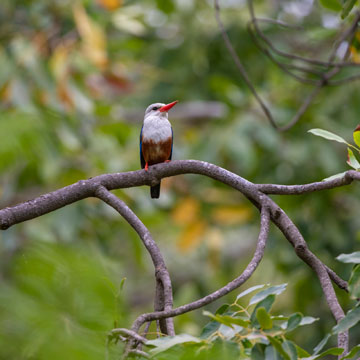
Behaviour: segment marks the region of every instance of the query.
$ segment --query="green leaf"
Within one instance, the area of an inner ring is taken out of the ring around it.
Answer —
[[[308,352],[297,345],[295,343],[295,345],[297,352],[299,358],[304,358],[312,356],[308,353]]]
[[[315,318],[310,316],[307,316],[303,317],[299,325],[301,326],[306,325],[308,325],[314,323],[314,322],[319,320],[319,318]]]
[[[246,291],[241,292],[236,298],[236,302],[242,297],[243,297],[252,292],[265,286],[265,284],[261,284],[263,285],[257,285],[245,290]]]
[[[281,342],[275,338],[270,336],[267,336],[267,338],[272,345],[282,357],[286,360],[291,360],[290,356],[287,353],[283,348]]]
[[[341,355],[344,351],[344,349],[336,347],[332,348],[331,348],[325,351],[313,358],[313,360],[316,360],[328,355]]]
[[[256,313],[256,317],[262,329],[271,329],[273,324],[272,320],[270,316],[264,307],[261,307],[257,309]]]
[[[358,125],[354,131],[353,134],[353,139],[355,143],[359,148],[360,146],[360,125]]]
[[[320,342],[314,349],[314,355],[318,354],[323,348],[325,346],[329,339],[332,335],[331,333],[328,333]]]
[[[303,317],[302,316],[300,313],[296,313],[291,315],[287,323],[287,326],[286,331],[288,332],[293,330],[299,326]]]
[[[292,341],[286,340],[285,340],[282,345],[284,351],[290,355],[290,359],[292,360],[296,360],[298,359],[298,355],[297,350],[295,345]]]
[[[332,330],[333,334],[337,334],[345,331],[357,324],[360,320],[360,307],[357,307],[357,308],[350,310],[343,319],[340,320],[338,324],[334,326]]]
[[[348,254],[342,254],[336,257],[337,260],[342,262],[345,263],[349,263],[360,264],[360,251],[359,251]]]
[[[228,326],[232,328],[232,324],[224,319],[223,319],[221,315],[215,315],[208,311],[203,311],[202,314],[209,317],[215,321],[217,321],[217,322]]]
[[[249,326],[250,322],[249,320],[245,320],[241,318],[237,317],[234,317],[226,315],[222,315],[221,317],[224,321],[228,321],[231,324],[237,325],[245,328]]]
[[[222,305],[216,310],[215,314],[222,314],[224,313],[229,309],[230,305],[228,304],[224,304]]]
[[[123,277],[121,280],[119,287],[119,290],[122,291],[126,280],[126,277]]]
[[[341,359],[350,359],[354,357],[360,350],[360,345],[356,345],[346,356]]]
[[[175,6],[173,1],[166,1],[156,0],[156,4],[158,8],[158,9],[167,14],[169,14],[175,11]]]
[[[354,6],[357,0],[345,0],[343,6],[341,14],[341,18],[344,19],[346,18]]]
[[[218,315],[220,314],[214,315],[207,311],[203,311],[203,315],[207,316],[220,323],[230,327],[233,328],[232,324],[233,325],[238,325],[243,327],[247,327],[249,325],[249,321],[244,320],[240,318],[236,318],[228,315]]]
[[[326,178],[321,181],[328,181],[343,177],[346,172],[341,172],[343,173],[339,173]]]
[[[207,338],[219,329],[220,325],[220,323],[216,321],[211,321],[205,325],[201,332],[200,337],[201,339],[205,339]]]
[[[147,341],[146,345],[151,345],[156,347],[150,350],[151,354],[156,354],[164,351],[176,345],[184,343],[199,343],[204,341],[196,337],[186,334],[179,334],[181,335],[173,336],[163,337],[156,339]]]
[[[249,305],[253,305],[266,298],[267,296],[272,294],[277,295],[281,294],[286,288],[287,284],[285,283],[277,286],[268,287],[270,288],[261,291],[252,297],[249,303]]]
[[[228,340],[229,340],[233,339],[236,335],[237,334],[241,332],[244,328],[242,326],[234,325],[231,327],[228,326],[223,324],[218,324],[220,325],[217,331],[218,331],[218,333],[222,335],[222,337]]]
[[[348,149],[348,155],[347,164],[356,170],[358,170],[360,168],[360,164],[356,158],[353,152],[349,147]]]
[[[265,360],[279,360],[283,359],[281,357],[276,350],[272,345],[270,345],[266,347],[265,352]]]
[[[315,128],[317,129],[312,129],[308,131],[314,135],[322,137],[329,140],[336,141],[338,142],[347,144],[347,142],[341,137],[337,135],[326,130]]]
[[[257,344],[251,349],[251,359],[254,360],[263,360],[264,358],[264,354],[262,350],[263,345]]]
[[[265,308],[267,312],[269,312],[275,300],[275,295],[271,294],[273,295],[269,295],[264,299],[257,304],[252,313],[250,318],[251,322],[254,326],[255,323],[256,317],[256,312],[258,308],[263,307]]]
[[[358,264],[353,268],[349,281],[349,291],[352,297],[356,299],[359,298],[360,298],[360,264]]]
[[[320,0],[321,5],[325,8],[329,10],[336,11],[334,12],[339,12],[342,10],[342,6],[340,2],[337,0]]]

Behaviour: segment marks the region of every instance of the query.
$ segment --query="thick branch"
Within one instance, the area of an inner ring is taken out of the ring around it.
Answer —
[[[166,164],[160,164],[150,167],[148,172],[141,170],[123,173],[106,174],[95,177],[88,180],[82,180],[74,184],[44,195],[24,203],[0,210],[0,229],[6,229],[13,225],[45,214],[84,198],[95,196],[95,191],[99,186],[103,186],[109,190],[130,187],[155,184],[162,178],[189,173],[205,175],[228,185],[241,192],[255,204],[260,209],[260,198],[262,193],[273,194],[299,194],[337,187],[349,184],[352,179],[360,180],[360,173],[353,171],[348,171],[343,177],[332,180],[303,185],[281,185],[267,184],[263,185],[259,184],[256,185],[237,175],[214,165],[205,162],[194,160],[179,160]],[[276,219],[278,208],[276,204],[272,211],[272,217]],[[333,281],[341,288],[344,288],[344,283],[336,282],[336,277],[332,276]]]
[[[135,229],[149,253],[152,259],[155,269],[156,284],[155,305],[155,311],[159,311],[172,309],[173,302],[172,287],[170,277],[160,250],[153,239],[149,231],[132,210],[121,200],[109,191],[103,186],[99,186],[95,191],[95,195],[113,208]],[[175,335],[174,326],[172,319],[168,319],[160,322],[161,331],[165,334],[171,335]]]
[[[283,210],[279,209],[277,216],[273,220],[274,222],[282,232],[286,238],[293,246],[297,255],[300,258],[314,270],[318,277],[327,302],[332,313],[338,323],[344,316],[344,312],[339,303],[332,285],[331,280],[335,280],[333,278],[334,273],[330,275],[328,272],[328,268],[310,251],[305,241],[300,232]],[[348,345],[348,332],[346,332],[338,335],[338,346],[343,348],[347,353]]]
[[[130,209],[124,207],[118,198],[107,191],[111,189],[153,184],[165,177],[188,173],[199,174],[212,178],[230,186],[244,194],[255,206],[264,211],[264,203],[269,210],[271,219],[274,223],[283,233],[287,239],[293,246],[297,255],[313,269],[319,278],[325,297],[334,316],[337,321],[342,318],[344,313],[338,302],[329,277],[341,288],[346,288],[343,281],[329,269],[308,249],[305,241],[297,228],[281,208],[261,191],[261,185],[256,185],[229,171],[209,163],[193,160],[185,160],[181,161],[173,161],[167,164],[160,164],[150,167],[148,171],[141,170],[127,173],[106,174],[68,186],[25,203],[13,207],[0,210],[0,228],[6,228],[12,225],[44,214],[88,196],[98,196],[116,208],[125,217]],[[306,185],[301,191],[292,189],[292,191],[308,192],[348,184],[347,176],[360,181],[359,173],[350,170],[340,179]],[[163,317],[176,316],[178,310],[169,310],[162,312],[157,312],[152,315],[146,314],[136,320],[136,324],[141,324],[146,321]],[[345,349],[347,345],[347,338],[346,333],[339,341]],[[267,185],[267,190],[279,190],[279,185]],[[130,223],[135,227],[134,218],[129,216]],[[288,191],[288,187],[284,186],[283,191]]]
[[[266,244],[268,236],[269,230],[270,213],[266,203],[265,205],[266,199],[264,198],[264,204],[261,210],[261,224],[256,249],[252,259],[241,275],[223,287],[208,295],[198,300],[193,302],[168,311],[150,313],[139,316],[134,323],[132,327],[133,331],[137,332],[143,323],[145,322],[164,318],[177,316],[202,307],[224,296],[240,286],[249,279],[259,264],[264,254]]]

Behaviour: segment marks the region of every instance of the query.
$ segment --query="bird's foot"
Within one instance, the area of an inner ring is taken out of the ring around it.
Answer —
[[[148,163],[146,161],[145,167],[145,171],[148,171]]]
[[[172,160],[165,160],[165,163],[168,163]]]

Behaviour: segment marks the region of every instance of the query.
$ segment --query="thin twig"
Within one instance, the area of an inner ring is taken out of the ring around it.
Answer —
[[[215,14],[216,19],[218,23],[220,30],[226,46],[235,64],[243,78],[245,82],[256,99],[264,112],[266,116],[269,120],[272,126],[276,129],[278,128],[274,120],[270,111],[265,103],[257,92],[248,75],[246,70],[232,45],[221,19],[220,15],[220,11],[219,0],[214,0]]]
[[[147,340],[147,339],[139,335],[138,333],[128,329],[124,328],[116,328],[112,330],[111,330],[110,334],[113,335],[123,335],[134,339],[138,342],[143,343],[141,344],[146,344]]]
[[[313,192],[331,189],[344,186],[351,184],[353,180],[360,181],[360,173],[354,170],[349,170],[340,177],[329,180],[322,181],[299,185],[289,185],[267,184],[256,184],[257,189],[262,192],[266,194],[281,195],[300,195]]]
[[[314,88],[306,98],[294,116],[285,126],[278,128],[281,131],[287,131],[297,123],[307,110],[321,89],[329,83],[331,78],[335,76],[340,71],[341,67],[336,65],[332,68],[323,74],[321,79],[317,81]],[[353,37],[356,31],[360,17],[360,12],[359,12],[349,28],[342,33],[329,57],[329,60],[326,66],[328,70],[331,66],[341,43],[349,37]],[[251,21],[258,36],[275,52],[282,56],[286,56],[287,53],[282,51],[278,51],[272,44],[270,40],[266,37],[259,27],[257,23],[252,0],[247,0]],[[285,64],[282,64],[275,59],[269,51],[265,51],[266,55],[287,73],[302,82],[312,82],[312,81],[297,75],[288,70]],[[289,54],[289,57],[293,59],[295,58],[299,60],[299,58],[293,54]],[[349,46],[345,58],[348,56]],[[272,112],[268,109],[270,113]]]
[[[133,349],[129,351],[129,354],[131,354],[144,357],[145,358],[150,358],[150,355],[143,351],[138,349]]]
[[[297,60],[311,65],[315,65],[327,68],[334,67],[359,67],[360,65],[359,63],[343,61],[335,62],[333,60],[333,55],[330,59],[330,61],[324,61],[316,59],[308,58],[303,57],[293,53],[282,51],[276,48],[268,38],[264,34],[259,27],[256,27],[256,32],[260,37],[268,46],[272,51],[280,56],[287,58],[291,60]],[[342,41],[352,33],[357,25],[360,19],[360,13],[358,12],[353,22],[349,28],[343,32],[340,36],[341,42],[339,39],[336,43],[336,48],[340,45]],[[252,0],[247,0],[249,11],[251,18],[251,22],[256,25],[256,18],[253,6]],[[332,51],[336,53],[336,49]]]
[[[252,0],[247,0],[251,20],[250,22],[253,26],[256,33],[267,46],[275,53],[281,56],[294,60],[301,60],[308,64],[325,66],[328,71],[324,72],[314,69],[293,64],[288,64],[280,62],[273,56],[271,52],[260,44],[250,26],[248,28],[256,45],[278,66],[286,73],[302,83],[315,85],[314,89],[309,93],[293,117],[285,126],[279,127],[276,123],[270,109],[255,88],[246,71],[230,40],[220,16],[220,11],[219,0],[214,0],[215,16],[222,36],[225,44],[234,62],[245,82],[262,109],[266,117],[274,128],[280,131],[286,131],[295,125],[304,114],[320,91],[324,86],[331,85],[339,85],[347,81],[358,80],[358,76],[351,76],[344,79],[332,81],[330,80],[345,66],[356,66],[359,64],[344,62],[334,62],[339,46],[349,37],[355,34],[360,18],[360,11],[357,15],[350,27],[342,33],[330,55],[328,62],[309,59],[282,51],[278,50],[264,34],[258,25],[258,21],[273,23],[288,27],[291,25],[270,19],[256,18]],[[298,75],[289,69],[320,76],[318,80],[316,80]],[[346,57],[348,56],[348,51]]]

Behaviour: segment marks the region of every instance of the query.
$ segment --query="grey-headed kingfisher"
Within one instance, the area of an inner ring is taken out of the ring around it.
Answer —
[[[164,162],[170,161],[172,157],[173,143],[173,133],[171,125],[168,119],[168,111],[179,101],[175,101],[168,104],[159,103],[155,103],[147,107],[145,113],[144,120],[140,135],[140,154],[141,168],[145,168],[146,172],[148,170],[148,166]],[[151,198],[159,198],[160,194],[160,183],[154,186],[151,186],[150,190]]]

